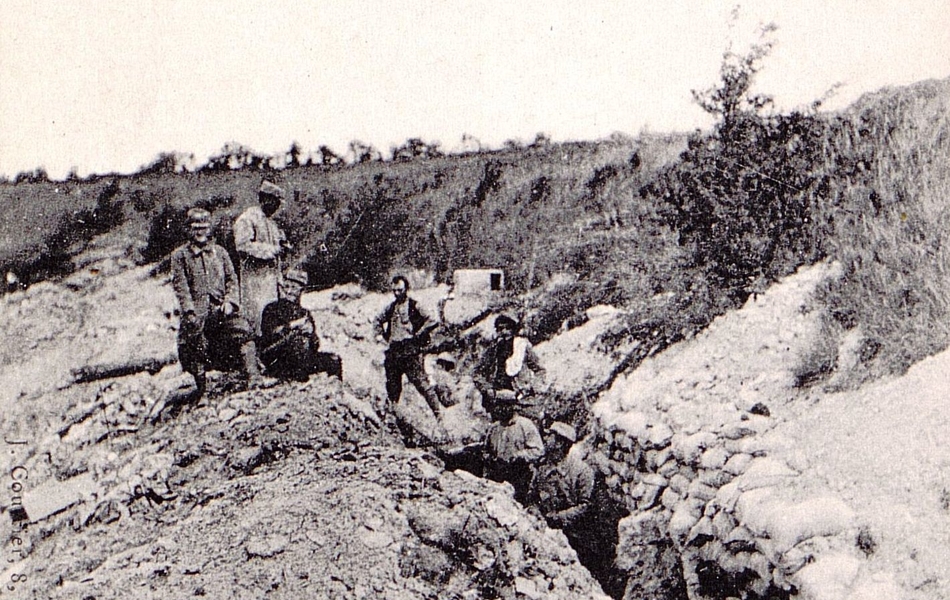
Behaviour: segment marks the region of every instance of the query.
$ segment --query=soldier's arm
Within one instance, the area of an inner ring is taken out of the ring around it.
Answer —
[[[181,254],[175,253],[171,258],[172,283],[175,294],[180,306],[182,315],[195,314],[195,308],[189,283],[187,277],[184,264],[184,258]]]
[[[518,458],[522,458],[528,461],[535,461],[543,455],[544,451],[544,447],[542,439],[538,430],[531,422],[524,423],[522,427],[525,441],[523,449],[518,452]]]
[[[388,308],[382,311],[375,319],[373,325],[374,336],[378,338],[385,338],[385,323],[387,319]]]
[[[235,309],[239,309],[239,288],[235,269],[229,256],[225,250],[219,247],[216,250],[221,257],[224,269],[225,283],[225,296],[223,300],[226,303],[230,303]]]
[[[280,246],[278,245],[255,241],[256,235],[256,225],[251,217],[243,215],[234,221],[233,232],[236,250],[241,253],[263,260],[272,260],[277,257],[280,252]]]
[[[430,314],[420,306],[417,301],[415,306],[418,313],[422,319],[421,325],[414,334],[416,337],[422,337],[429,334],[439,326],[438,321],[432,318]]]

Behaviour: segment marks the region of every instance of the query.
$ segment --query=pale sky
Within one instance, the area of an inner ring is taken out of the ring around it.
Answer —
[[[722,54],[731,40],[736,50],[745,50],[758,23],[775,22],[777,45],[758,81],[757,90],[774,95],[781,110],[808,104],[838,82],[843,83],[831,106],[846,105],[863,93],[885,86],[950,76],[950,0],[786,0],[745,2],[735,24],[730,17],[736,1],[489,2],[481,0],[299,1],[204,0],[74,1],[3,0],[0,4],[0,174],[8,176],[42,166],[55,178],[75,167],[79,173],[134,171],[163,151],[193,152],[200,163],[233,140],[267,155],[285,151],[294,139],[309,151],[324,143],[342,155],[354,138],[372,144],[388,156],[390,147],[417,136],[452,150],[466,133],[495,148],[510,138],[530,141],[541,131],[556,141],[601,139],[619,131],[627,133],[681,131],[708,126],[710,121],[692,101],[690,91],[715,84]]]

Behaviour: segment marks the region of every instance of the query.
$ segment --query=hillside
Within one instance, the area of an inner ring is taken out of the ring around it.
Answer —
[[[0,299],[0,428],[11,452],[0,466],[28,474],[2,503],[4,539],[20,538],[26,549],[1,578],[26,575],[34,597],[126,597],[136,589],[154,597],[259,595],[401,597],[593,597],[602,592],[563,537],[511,499],[511,490],[446,467],[434,453],[405,449],[382,411],[381,348],[369,332],[369,320],[387,301],[380,289],[394,270],[410,272],[419,298],[433,310],[446,293],[455,267],[500,266],[511,286],[497,306],[522,316],[554,386],[543,416],[570,419],[588,438],[577,451],[604,476],[603,514],[618,537],[616,571],[602,589],[623,598],[838,598],[846,600],[950,598],[943,404],[950,311],[947,249],[950,80],[880,91],[839,114],[749,115],[690,136],[537,146],[525,149],[340,167],[301,167],[268,173],[292,192],[279,218],[295,245],[295,259],[323,289],[304,296],[327,348],[343,355],[345,384],[315,376],[309,383],[232,394],[227,375],[216,375],[207,401],[179,411],[173,406],[190,385],[175,358],[176,307],[161,260],[181,239],[182,212],[196,201],[213,209],[219,239],[227,243],[229,222],[253,199],[262,171],[161,173],[0,186],[3,265],[22,280]],[[460,359],[456,389],[465,400],[448,410],[444,425],[455,444],[477,439],[487,425],[466,371],[490,328],[484,321],[462,332],[447,326],[440,341]],[[435,425],[413,391],[398,410],[423,429]],[[28,525],[14,499],[22,491]]]

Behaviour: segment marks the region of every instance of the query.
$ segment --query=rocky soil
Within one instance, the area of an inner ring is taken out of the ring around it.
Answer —
[[[107,271],[96,266],[60,284],[44,284],[4,297],[0,309],[3,326],[3,471],[6,477],[0,533],[6,565],[0,596],[46,598],[177,598],[199,596],[218,598],[589,598],[602,596],[599,586],[579,564],[566,539],[513,501],[511,488],[458,472],[446,472],[437,458],[425,451],[405,449],[381,412],[381,349],[371,341],[368,318],[387,298],[346,288],[306,298],[318,306],[325,348],[343,354],[346,383],[318,375],[305,384],[283,384],[267,389],[236,393],[227,375],[214,377],[207,397],[195,406],[176,403],[190,388],[190,378],[171,362],[174,355],[174,302],[167,282],[141,269]],[[478,437],[485,418],[471,415],[472,405],[462,402],[451,408],[445,423],[454,443]],[[419,397],[409,393],[398,410],[428,428]],[[141,364],[154,370],[85,381],[92,374],[115,375],[114,365]]]
[[[511,487],[487,482],[462,471],[448,472],[432,453],[404,448],[384,413],[381,346],[373,340],[370,320],[389,299],[350,285],[303,297],[319,323],[323,347],[343,356],[345,384],[317,375],[310,382],[237,393],[226,375],[214,377],[208,397],[196,406],[175,405],[191,383],[174,362],[175,305],[165,279],[112,259],[86,267],[64,282],[40,284],[0,299],[0,431],[3,435],[0,540],[6,561],[0,597],[72,598],[179,597],[582,598],[603,596],[564,538],[511,499]],[[650,356],[595,400],[588,438],[577,449],[604,475],[609,498],[621,506],[617,568],[627,580],[623,598],[805,598],[843,600],[950,598],[950,453],[941,440],[948,428],[949,351],[921,362],[902,378],[874,383],[854,392],[834,392],[855,340],[828,340],[811,297],[819,282],[839,275],[835,264],[820,264],[789,277],[692,338]],[[623,315],[609,307],[597,307],[585,323],[537,347],[554,389],[567,397],[601,385],[633,345],[607,352],[599,340]],[[446,376],[429,360],[433,378],[449,387],[457,400],[442,424],[453,445],[478,439],[488,424],[459,355],[461,375]],[[395,410],[427,432],[439,428],[413,390]],[[838,343],[838,372],[814,379],[813,364]],[[447,289],[434,288],[413,293],[434,313]],[[132,363],[139,372],[116,370]]]

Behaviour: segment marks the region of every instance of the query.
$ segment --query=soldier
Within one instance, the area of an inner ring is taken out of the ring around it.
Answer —
[[[476,385],[483,397],[483,405],[490,413],[492,404],[498,399],[515,399],[520,402],[528,399],[538,393],[542,383],[541,379],[545,372],[527,339],[517,336],[518,324],[514,319],[506,315],[499,315],[495,320],[496,338],[482,357],[473,374]]]
[[[173,252],[171,259],[172,283],[181,311],[181,323],[178,336],[178,354],[183,370],[193,375],[197,387],[196,400],[206,390],[206,370],[211,366],[229,366],[234,353],[239,354],[240,367],[249,386],[261,385],[255,346],[250,328],[240,314],[237,285],[234,267],[225,249],[211,241],[211,215],[206,209],[193,208],[187,212],[190,241]]]
[[[570,450],[577,439],[574,427],[562,422],[554,422],[548,430],[545,465],[539,469],[533,484],[533,494],[536,498],[541,512],[550,525],[563,530],[573,544],[576,538],[584,534],[584,519],[588,514],[594,489],[595,479],[593,469]]]
[[[284,190],[270,181],[264,180],[259,190],[259,206],[248,207],[235,221],[233,227],[234,242],[239,258],[240,289],[242,310],[256,336],[261,335],[261,315],[264,307],[279,298],[279,284],[281,280],[281,257],[289,248],[285,234],[271,218],[281,206]]]
[[[323,372],[342,380],[342,362],[338,355],[319,351],[320,342],[311,313],[300,305],[301,294],[308,281],[307,273],[300,270],[290,270],[284,276],[281,286],[281,298],[265,306],[262,317],[262,335],[259,341],[261,358],[267,374],[282,379],[307,381],[311,374]]]
[[[442,405],[435,388],[429,381],[424,368],[423,355],[431,333],[439,324],[426,314],[414,299],[408,296],[409,282],[404,276],[398,275],[392,278],[392,290],[395,300],[376,318],[375,327],[377,338],[388,342],[389,346],[385,353],[384,365],[388,400],[391,405],[399,401],[402,391],[402,380],[403,374],[425,399],[437,419],[441,416]]]
[[[491,405],[490,412],[494,421],[487,434],[485,444],[484,477],[500,482],[506,481],[512,484],[515,491],[514,498],[523,504],[527,501],[535,465],[544,453],[544,447],[539,431],[531,420],[517,414],[514,398],[498,397]]]

